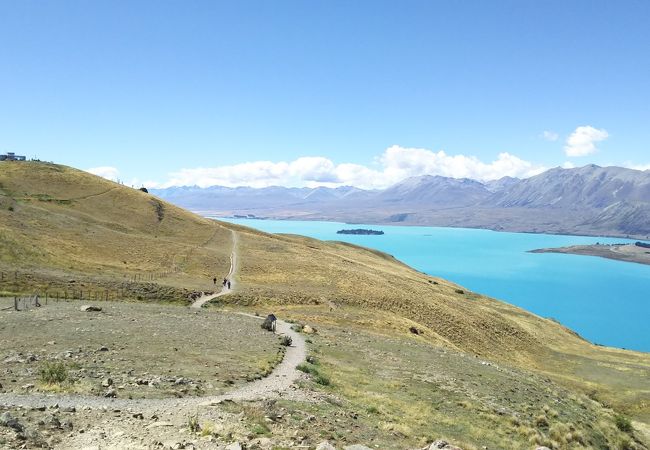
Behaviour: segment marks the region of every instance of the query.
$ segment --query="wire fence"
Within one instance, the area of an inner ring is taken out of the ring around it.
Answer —
[[[152,282],[169,277],[180,272],[179,268],[176,267],[172,270],[157,272],[139,272],[122,275],[122,278],[135,282]],[[10,272],[0,271],[0,282],[8,282],[12,281],[17,282],[22,275],[17,271]]]

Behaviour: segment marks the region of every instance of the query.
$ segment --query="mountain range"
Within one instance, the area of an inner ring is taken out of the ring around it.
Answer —
[[[294,188],[276,187],[258,188],[242,187],[232,188],[217,186],[202,188],[194,186],[150,190],[153,194],[178,205],[206,215],[305,220],[327,220],[360,223],[418,225],[482,228],[505,231],[618,236],[645,239],[650,238],[650,172],[617,167],[587,166],[569,169],[555,168],[526,179],[506,177],[488,182],[427,175],[408,178],[384,190],[365,190],[348,186],[333,188]]]

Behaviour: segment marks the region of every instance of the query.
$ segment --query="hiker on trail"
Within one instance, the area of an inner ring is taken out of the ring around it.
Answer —
[[[215,276],[213,279],[213,284],[216,285],[217,278]]]
[[[227,282],[227,287],[230,291],[231,287],[231,283],[229,279]]]
[[[227,279],[225,278],[224,277],[222,285],[225,287],[227,284]]]

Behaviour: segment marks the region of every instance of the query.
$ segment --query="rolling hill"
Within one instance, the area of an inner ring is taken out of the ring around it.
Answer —
[[[344,243],[325,242],[294,235],[272,235],[244,227],[201,218],[143,191],[132,189],[68,167],[36,162],[14,163],[2,162],[0,166],[0,289],[6,295],[82,289],[93,292],[111,290],[122,299],[186,301],[189,291],[212,289],[212,276],[222,277],[228,271],[233,232],[237,235],[238,270],[236,291],[223,302],[232,307],[271,308],[307,318],[322,326],[347,324],[360,330],[408,339],[412,338],[411,326],[419,330],[418,339],[429,346],[504,364],[550,379],[575,392],[587,393],[641,421],[650,422],[650,357],[646,354],[600,347],[585,341],[561,325],[499,301],[466,290],[454,284],[413,270],[390,255]]]

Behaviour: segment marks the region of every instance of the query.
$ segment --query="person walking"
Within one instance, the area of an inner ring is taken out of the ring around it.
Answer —
[[[229,279],[227,282],[227,287],[230,291],[231,287],[231,283]]]
[[[216,285],[217,278],[215,276],[213,279],[213,284]]]

